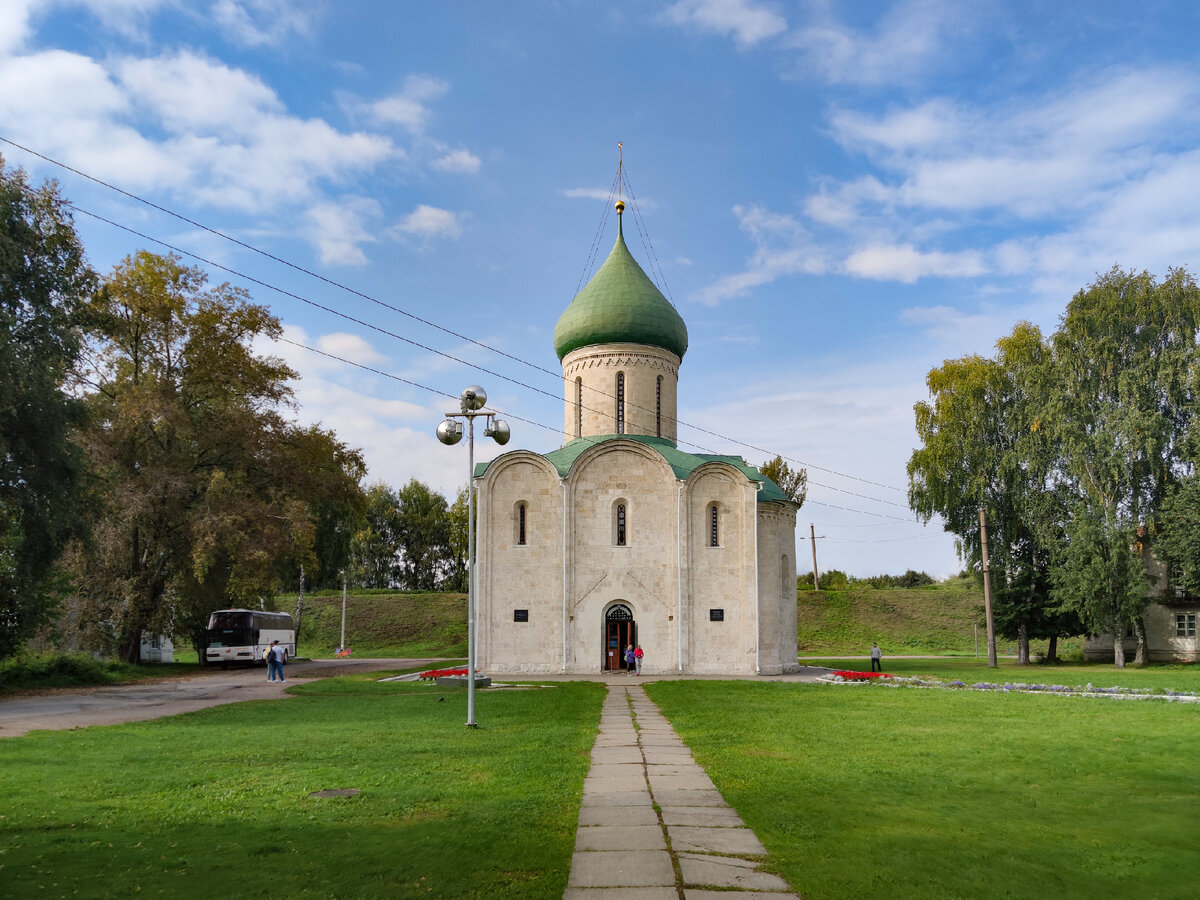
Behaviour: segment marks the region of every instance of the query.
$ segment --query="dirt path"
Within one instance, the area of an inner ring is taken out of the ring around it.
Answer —
[[[33,730],[55,730],[147,720],[224,704],[253,700],[286,698],[285,685],[267,682],[264,668],[203,670],[186,677],[148,681],[132,684],[47,691],[0,700],[0,737],[16,737]],[[287,683],[303,683],[317,678],[376,670],[432,667],[443,661],[435,659],[339,659],[335,660],[300,660],[287,664],[286,671]]]

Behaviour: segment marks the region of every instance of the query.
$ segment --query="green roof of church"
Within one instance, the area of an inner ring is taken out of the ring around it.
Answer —
[[[626,246],[618,217],[618,234],[616,242],[606,261],[572,301],[559,318],[554,333],[554,346],[560,360],[572,351],[585,346],[610,343],[637,343],[663,348],[682,358],[688,346],[687,329],[680,315],[641,268]]]
[[[758,496],[758,502],[779,501],[793,503],[775,482],[747,463],[742,457],[716,454],[694,454],[679,450],[673,441],[662,438],[638,434],[626,434],[584,437],[575,439],[560,448],[543,455],[554,466],[560,477],[565,478],[576,460],[584,452],[594,446],[611,440],[630,440],[649,446],[659,453],[671,467],[676,478],[684,481],[697,467],[710,462],[722,462],[732,465],[745,474],[748,479],[763,484]],[[482,477],[491,463],[476,463],[475,477]]]

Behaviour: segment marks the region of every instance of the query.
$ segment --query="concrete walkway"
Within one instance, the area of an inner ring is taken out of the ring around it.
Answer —
[[[721,900],[737,893],[778,900],[800,900],[778,876],[758,870],[766,849],[725,802],[708,777],[639,684],[609,686],[583,792],[576,843],[565,900]]]

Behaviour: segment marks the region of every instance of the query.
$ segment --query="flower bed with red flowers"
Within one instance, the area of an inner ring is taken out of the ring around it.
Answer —
[[[833,671],[833,674],[846,680],[859,681],[867,681],[872,679],[885,678],[891,678],[892,675],[880,672]]]
[[[462,676],[467,676],[467,666],[454,668],[430,670],[420,673],[419,677],[421,680],[434,679],[439,677]]]

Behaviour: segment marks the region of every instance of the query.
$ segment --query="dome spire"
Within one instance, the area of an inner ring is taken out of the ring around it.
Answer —
[[[618,200],[615,205],[615,209],[618,217],[618,237],[622,239],[623,235],[622,218],[625,207],[623,200],[623,143],[619,141],[618,146],[619,156],[617,185],[618,183]]]

